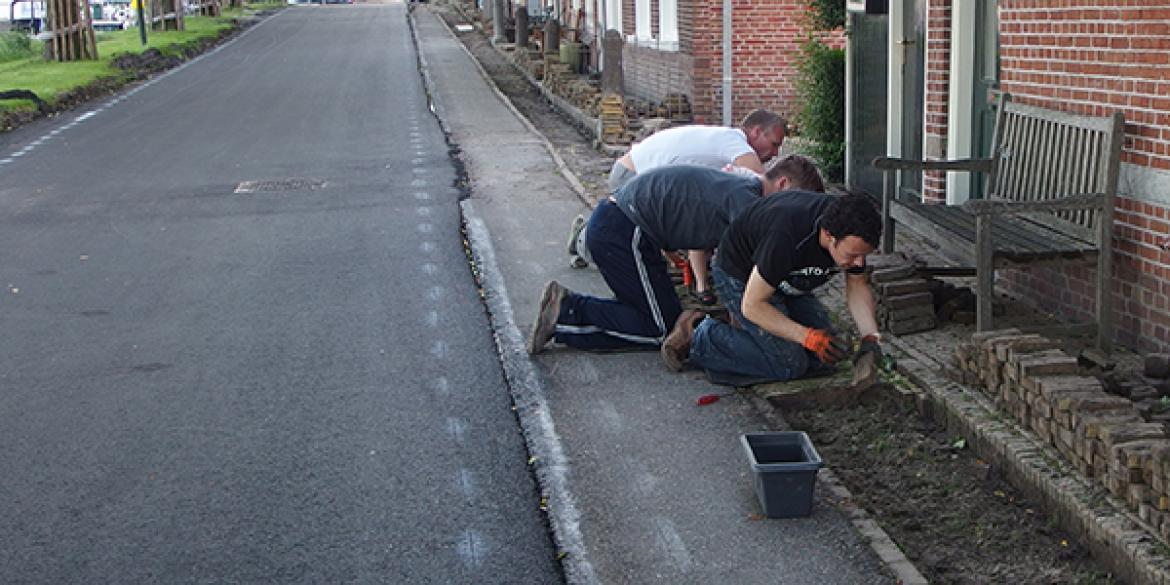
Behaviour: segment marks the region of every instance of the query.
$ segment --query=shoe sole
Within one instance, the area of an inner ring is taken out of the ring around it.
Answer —
[[[566,251],[568,255],[576,257],[578,256],[577,243],[578,237],[586,222],[585,218],[581,215],[577,215],[572,222],[566,245]]]
[[[536,321],[533,325],[528,341],[528,354],[533,355],[539,354],[553,337],[554,338],[557,315],[551,315],[551,326],[546,318],[551,306],[555,301],[558,306],[558,313],[560,301],[565,297],[565,289],[554,280],[547,284],[542,292]]]

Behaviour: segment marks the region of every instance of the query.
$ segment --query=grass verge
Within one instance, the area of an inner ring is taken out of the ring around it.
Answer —
[[[43,43],[36,41],[26,42],[8,36],[20,33],[6,33],[0,41],[0,92],[8,90],[29,90],[47,103],[50,109],[57,109],[63,96],[74,94],[81,89],[102,81],[114,86],[134,80],[136,72],[117,68],[114,64],[119,56],[144,54],[152,49],[167,57],[183,57],[188,54],[189,48],[217,38],[236,26],[239,19],[249,13],[283,7],[284,3],[272,2],[225,10],[220,17],[186,16],[184,31],[149,31],[147,45],[141,45],[138,28],[109,32],[101,32],[96,35],[99,59],[91,61],[61,62],[47,61],[42,58]],[[37,110],[33,101],[22,99],[0,99],[0,114]]]

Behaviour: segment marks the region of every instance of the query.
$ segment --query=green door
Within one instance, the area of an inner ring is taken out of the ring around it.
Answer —
[[[975,68],[973,116],[973,152],[976,157],[989,157],[995,122],[994,106],[1000,80],[998,0],[979,0],[979,8],[976,24]],[[971,198],[982,198],[985,190],[985,177],[980,173],[971,173]]]

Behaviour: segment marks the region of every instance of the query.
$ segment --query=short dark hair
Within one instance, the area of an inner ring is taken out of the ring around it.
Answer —
[[[774,180],[780,177],[787,177],[791,183],[791,189],[824,193],[825,187],[822,176],[812,160],[804,156],[796,154],[790,154],[781,158],[769,168],[765,175],[767,179]]]
[[[821,220],[821,227],[835,238],[840,239],[850,236],[857,236],[875,248],[879,246],[882,229],[882,219],[873,197],[861,190],[852,189],[843,194],[836,196],[826,209]]]
[[[740,127],[746,130],[755,127],[760,127],[766,131],[774,127],[781,127],[787,134],[787,128],[788,124],[786,119],[776,113],[763,109],[756,109],[749,113],[743,120]]]

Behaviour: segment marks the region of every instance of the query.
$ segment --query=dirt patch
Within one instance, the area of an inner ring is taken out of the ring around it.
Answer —
[[[866,393],[859,405],[784,412],[793,428],[807,431],[822,458],[850,490],[858,504],[875,517],[929,581],[936,584],[1012,583],[1017,584],[1102,584],[1117,583],[1072,537],[1058,528],[1056,522],[1005,481],[993,467],[974,456],[959,437],[949,434],[945,428],[919,416],[914,405],[901,398],[885,385]]]
[[[9,131],[43,116],[53,116],[95,99],[113,94],[128,84],[148,78],[158,73],[175,67],[233,37],[260,20],[271,11],[258,13],[256,18],[235,19],[231,21],[231,27],[223,30],[215,38],[206,38],[168,47],[165,52],[152,48],[140,54],[119,54],[110,62],[113,73],[109,76],[98,79],[91,83],[59,94],[41,111],[31,110],[17,110],[0,112],[0,131]]]
[[[784,413],[793,428],[808,430],[819,451],[862,506],[884,527],[931,583],[950,584],[1002,583],[1023,584],[1109,584],[1118,582],[1090,558],[1086,549],[1058,528],[1056,523],[1002,479],[998,471],[975,457],[957,438],[932,421],[918,417],[914,405],[905,403],[890,389],[867,393],[864,400],[846,407],[823,406],[819,409]],[[457,35],[505,95],[548,139],[595,197],[604,192],[605,180],[613,160],[593,148],[593,137],[577,128],[569,118],[560,114],[478,30]],[[470,3],[451,0],[428,5],[451,25],[470,22]]]

